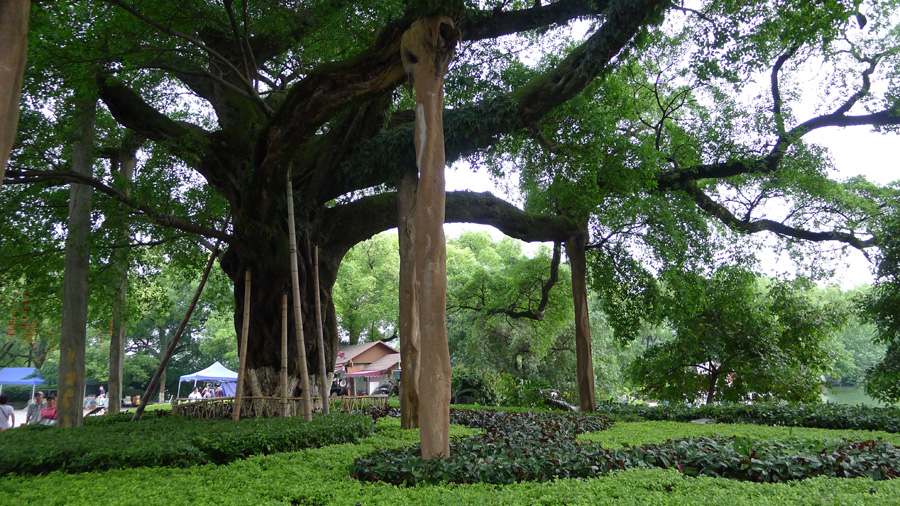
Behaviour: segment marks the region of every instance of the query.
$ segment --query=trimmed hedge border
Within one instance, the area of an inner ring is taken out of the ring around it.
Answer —
[[[367,415],[347,414],[315,415],[311,423],[298,418],[243,419],[237,422],[230,420],[198,420],[168,415],[164,410],[135,423],[123,423],[128,415],[117,417],[100,417],[80,428],[68,428],[33,426],[0,432],[0,445],[5,449],[0,454],[0,476],[12,474],[34,475],[59,470],[70,473],[151,466],[175,467],[182,468],[207,464],[224,464],[253,455],[262,455],[344,443],[353,443],[373,433],[373,423]]]
[[[823,477],[785,483],[757,483],[704,477],[689,478],[675,470],[639,469],[615,472],[604,478],[524,482],[501,486],[482,483],[469,485],[443,484],[402,487],[347,479],[353,459],[377,450],[411,444],[418,440],[418,432],[401,430],[397,419],[378,420],[375,434],[356,443],[246,458],[223,466],[200,466],[187,469],[161,468],[140,468],[77,474],[54,473],[38,476],[8,476],[0,479],[0,495],[5,503],[18,506],[193,506],[204,503],[219,506],[276,506],[297,505],[342,506],[360,503],[366,506],[412,504],[517,506],[529,504],[579,506],[693,506],[699,503],[708,504],[762,506],[803,506],[823,504],[847,506],[895,506],[900,503],[900,480],[875,482],[867,478],[841,479]],[[472,435],[473,430],[451,424],[451,434],[458,436]],[[680,436],[678,424],[669,432]],[[745,426],[734,426],[738,433]],[[782,428],[785,437],[790,432]]]

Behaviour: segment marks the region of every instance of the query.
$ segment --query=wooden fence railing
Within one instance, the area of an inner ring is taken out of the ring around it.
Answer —
[[[183,399],[172,399],[172,414],[198,418],[228,418],[232,416],[234,408],[235,397],[217,397],[198,401],[187,401]],[[281,414],[281,397],[253,397],[242,397],[241,406],[241,417],[269,417]],[[374,395],[370,396],[357,396],[329,397],[329,407],[331,411],[338,411],[347,412],[372,406],[387,407],[388,395]],[[288,399],[287,416],[302,416],[302,397],[292,397]],[[312,400],[313,412],[322,412],[321,397],[315,396]]]

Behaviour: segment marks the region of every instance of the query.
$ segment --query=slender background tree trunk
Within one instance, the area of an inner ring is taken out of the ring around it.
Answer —
[[[60,357],[58,373],[58,407],[57,424],[63,427],[81,426],[83,422],[83,397],[85,377],[85,356],[90,248],[92,189],[88,185],[70,184],[69,218],[67,230],[60,341]],[[96,97],[81,97],[76,106],[77,129],[72,149],[72,167],[75,172],[88,177],[92,176],[94,130],[96,107]]]
[[[127,293],[129,258],[127,246],[130,236],[124,217],[125,212],[124,206],[119,205],[120,213],[118,227],[120,246],[116,251],[114,261],[118,281],[113,310],[114,314],[112,335],[110,341],[110,360],[108,386],[108,414],[119,414],[121,410],[121,403],[123,396],[123,387],[127,302]],[[110,160],[114,170],[118,169],[122,180],[128,182],[132,180],[137,160],[136,156],[137,145],[125,147],[115,160]],[[131,193],[126,188],[126,196]]]

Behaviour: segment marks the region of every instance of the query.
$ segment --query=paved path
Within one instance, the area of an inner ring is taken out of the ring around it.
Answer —
[[[24,409],[14,411],[15,421],[15,427],[21,426],[25,421],[26,416],[26,412],[27,411]],[[85,409],[84,412],[85,415],[91,411],[91,409]]]

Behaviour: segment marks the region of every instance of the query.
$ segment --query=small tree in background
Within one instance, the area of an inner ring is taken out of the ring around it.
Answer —
[[[765,282],[754,274],[737,267],[723,267],[707,278],[699,275],[689,275],[682,278],[666,296],[665,309],[667,321],[676,334],[673,340],[651,346],[631,366],[628,375],[645,396],[663,401],[741,401],[757,396],[790,401],[817,401],[823,376],[831,369],[827,345],[829,339],[846,322],[846,314],[839,306],[811,298],[812,285],[806,280]]]

